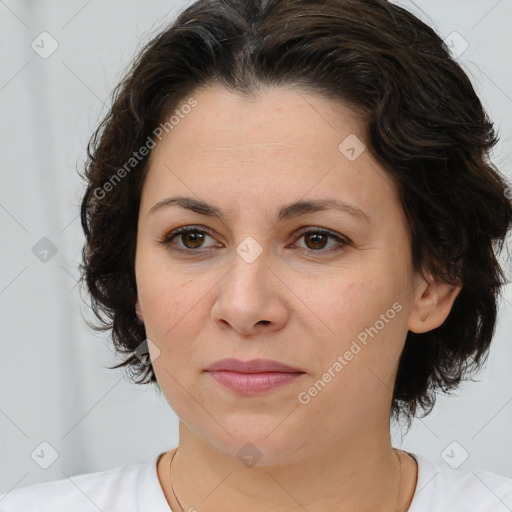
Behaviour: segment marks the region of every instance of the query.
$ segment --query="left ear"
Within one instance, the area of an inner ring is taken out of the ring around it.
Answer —
[[[136,315],[140,322],[142,322],[144,321],[142,311],[140,305],[138,297],[135,304],[135,309]]]
[[[428,275],[428,282],[418,274],[413,306],[409,318],[408,329],[415,333],[423,333],[434,329],[442,325],[450,313],[453,304],[457,296],[462,288],[462,284],[456,285],[435,281],[431,274]]]

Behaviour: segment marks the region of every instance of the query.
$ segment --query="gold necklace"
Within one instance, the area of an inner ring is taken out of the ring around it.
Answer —
[[[172,463],[175,456],[178,448],[176,449],[172,457],[171,457],[169,469],[170,475],[170,479],[171,489],[173,496],[175,500],[178,504],[180,508],[181,512],[185,512],[183,507],[180,502],[175,493],[172,481]],[[399,512],[398,505],[399,505],[399,501],[401,485],[401,478],[402,474],[401,465],[401,460],[399,454],[398,456],[398,451],[394,450],[399,462],[399,482],[397,499],[395,508],[396,512]]]
[[[170,479],[171,489],[173,496],[175,500],[178,504],[181,510],[181,512],[184,512],[184,509],[177,497],[175,492],[174,489],[172,481],[172,469],[171,471],[172,466],[172,462],[177,452],[178,448],[177,447],[171,459],[169,468],[170,474]]]

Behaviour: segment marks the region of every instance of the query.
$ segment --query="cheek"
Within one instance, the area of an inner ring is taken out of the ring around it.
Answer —
[[[334,343],[342,346],[350,339],[354,337],[368,325],[379,318],[379,314],[385,312],[393,302],[389,293],[390,288],[377,273],[370,268],[366,267],[358,272],[353,271],[346,275],[340,274],[334,278],[322,282],[321,286],[309,287],[303,293],[303,302],[316,316],[322,323],[328,338],[334,339]]]
[[[137,262],[136,267],[137,290],[139,299],[142,307],[146,332],[147,337],[163,351],[169,350],[173,340],[181,339],[178,333],[186,328],[193,328],[193,325],[189,325],[194,315],[193,305],[198,302],[200,279],[196,283],[191,276],[183,276],[181,272],[170,268],[166,265],[152,261],[148,258],[141,257]],[[195,308],[201,307],[199,302]]]
[[[199,281],[193,282],[192,278],[184,281],[160,277],[148,285],[142,294],[145,301],[145,324],[156,333],[161,342],[172,339],[174,333],[184,329],[189,329],[193,327],[193,320],[201,307],[200,298]]]
[[[146,328],[154,329],[161,328],[168,324],[168,328],[178,321],[185,313],[184,309],[188,306],[189,310],[194,297],[200,293],[201,280],[186,272],[178,266],[170,264],[164,249],[148,247],[143,240],[137,250],[136,264],[135,266],[138,296],[142,306]]]
[[[399,277],[388,272],[373,272],[368,268],[364,272],[339,280],[336,286],[330,283],[310,295],[310,303],[321,320],[327,335],[322,337],[317,349],[321,354],[323,373],[331,367],[331,372],[344,377],[335,379],[340,384],[346,380],[343,386],[361,391],[371,385],[368,379],[377,384],[379,375],[386,381],[398,357],[402,342],[405,308],[400,299]],[[343,369],[338,365],[334,368],[336,361],[340,362],[339,355]]]

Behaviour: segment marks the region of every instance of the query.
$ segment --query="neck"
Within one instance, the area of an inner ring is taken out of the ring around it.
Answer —
[[[225,454],[205,443],[180,422],[180,444],[172,463],[172,482],[175,493],[184,511],[197,510],[204,512],[241,509],[248,512],[255,512],[265,508],[278,512],[295,512],[301,508],[313,512],[330,510],[368,512],[391,512],[407,510],[411,485],[411,477],[402,478],[398,458],[392,447],[389,432],[383,432],[380,437],[362,431],[356,440],[351,434],[348,444],[333,442],[326,445],[321,445],[312,453],[307,453],[307,447],[300,449],[287,460],[275,461],[246,466],[235,456]],[[159,477],[166,496],[173,509],[179,511],[179,505],[175,502],[170,484],[169,463],[174,451],[168,453],[159,470]]]

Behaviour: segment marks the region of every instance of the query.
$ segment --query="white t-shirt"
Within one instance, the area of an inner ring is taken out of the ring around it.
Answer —
[[[156,465],[159,454],[145,463],[135,464],[104,471],[84,474],[60,480],[30,485],[24,488],[15,489],[0,495],[0,512],[173,512],[168,504],[158,479]],[[408,512],[510,512],[512,508],[512,479],[484,470],[455,470],[443,462],[435,462],[423,456],[407,452],[418,461],[418,478],[414,497]]]

